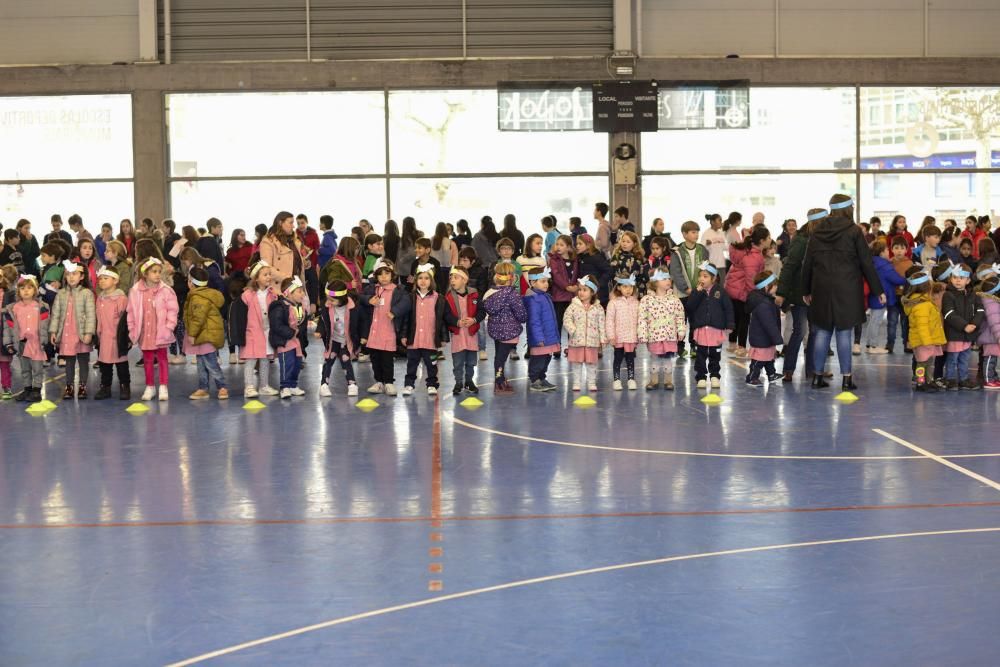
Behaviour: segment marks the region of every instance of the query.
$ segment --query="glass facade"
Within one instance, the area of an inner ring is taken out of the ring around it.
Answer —
[[[111,221],[115,226],[120,218],[133,216],[133,166],[131,97],[127,95],[76,95],[63,96],[0,97],[0,195],[0,219],[12,226],[17,219],[26,218],[34,222],[36,231],[47,232],[47,223],[52,213],[60,213],[65,221],[73,212],[81,215],[88,227],[99,228],[100,222]]]

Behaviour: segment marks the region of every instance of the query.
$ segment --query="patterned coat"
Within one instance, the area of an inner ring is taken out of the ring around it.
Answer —
[[[645,343],[683,340],[687,334],[683,305],[678,297],[672,291],[663,296],[653,293],[647,294],[641,301],[639,305],[638,338],[639,342]]]
[[[606,328],[607,338],[616,346],[620,347],[625,343],[638,343],[639,300],[634,296],[630,297],[617,297],[609,303],[606,315]]]
[[[604,309],[596,301],[587,309],[579,298],[575,297],[567,309],[564,317],[563,326],[569,335],[569,347],[602,347],[607,341],[605,315]]]

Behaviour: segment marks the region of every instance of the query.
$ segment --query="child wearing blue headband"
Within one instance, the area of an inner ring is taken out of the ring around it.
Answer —
[[[777,346],[783,344],[781,329],[780,310],[774,299],[777,287],[777,275],[765,270],[754,276],[754,289],[747,296],[746,307],[749,318],[748,339],[749,343],[748,356],[750,360],[749,372],[746,377],[746,383],[753,387],[762,387],[764,384],[760,377],[762,369],[765,373],[769,384],[780,386],[781,375],[776,372],[774,364]]]
[[[735,326],[733,305],[727,293],[718,284],[720,270],[708,262],[701,264],[696,287],[687,304],[694,343],[698,346],[695,358],[695,374],[698,388],[706,388],[710,382],[712,388],[719,388],[721,381],[721,347]]]
[[[647,345],[650,355],[649,378],[645,386],[646,390],[656,390],[660,385],[660,365],[662,362],[663,386],[665,390],[673,390],[674,358],[680,350],[680,346],[687,333],[684,306],[673,287],[672,277],[660,269],[651,276],[649,284],[650,288],[639,304],[637,337],[638,341]]]
[[[564,326],[569,336],[569,350],[567,356],[572,365],[573,373],[573,391],[581,391],[584,381],[587,381],[588,392],[597,392],[597,372],[598,354],[607,341],[605,315],[604,310],[597,300],[598,286],[594,276],[587,275],[578,280],[579,288],[564,316]]]
[[[981,388],[978,383],[969,378],[969,361],[972,345],[978,338],[978,331],[983,321],[985,314],[982,301],[976,293],[969,288],[971,269],[965,264],[960,264],[954,268],[949,278],[949,285],[943,296],[942,307],[944,326],[947,343],[945,349],[945,376],[948,391],[967,390],[977,390]]]
[[[984,324],[981,328],[978,341],[981,350],[983,387],[988,390],[1000,390],[1000,375],[998,375],[998,360],[1000,360],[1000,276],[993,274],[984,279],[979,285],[979,297],[983,304],[985,319]]]
[[[903,307],[909,322],[907,344],[913,351],[914,374],[913,381],[917,392],[937,392],[938,388],[933,382],[933,371],[935,359],[943,354],[943,346],[946,342],[941,313],[933,298],[933,283],[930,274],[918,271],[910,274],[907,278],[908,284],[907,293],[903,298]]]
[[[546,376],[548,367],[554,355],[558,355],[560,351],[561,335],[553,300],[549,292],[552,275],[548,267],[536,267],[530,269],[526,275],[530,286],[523,298],[527,316],[526,332],[529,351],[528,370],[530,383],[529,391],[546,392],[555,390],[556,386],[548,381]]]
[[[613,367],[613,389],[618,392],[624,388],[621,379],[621,364],[625,360],[627,371],[627,385],[629,390],[636,390],[635,369],[636,348],[638,343],[638,322],[640,305],[636,295],[638,287],[636,277],[626,273],[616,277],[612,298],[607,308],[606,319],[607,337],[614,350]]]

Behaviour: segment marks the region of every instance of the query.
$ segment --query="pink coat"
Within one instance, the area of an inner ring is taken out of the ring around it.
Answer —
[[[263,324],[268,313],[261,311],[256,290],[248,289],[243,292],[241,299],[248,309],[247,316],[247,326],[245,344],[240,350],[240,359],[262,359],[268,357],[268,345]],[[278,298],[272,291],[268,291],[266,301],[267,307]]]
[[[639,303],[638,298],[633,297],[617,297],[611,300],[608,306],[606,314],[606,331],[608,338],[615,346],[620,347],[629,343],[634,344],[638,342],[638,331]]]
[[[127,309],[128,299],[120,289],[114,289],[109,296],[101,295],[97,297],[96,306],[97,337],[99,341],[98,354],[98,361],[104,363],[116,363],[127,361],[127,356],[118,356],[117,330],[121,315]]]
[[[155,334],[155,342],[158,347],[168,346],[175,341],[174,332],[177,322],[179,309],[175,293],[171,288],[161,282],[157,288],[148,287],[145,280],[139,279],[129,292],[127,311],[127,320],[130,339],[137,344],[142,334],[143,312],[143,300],[149,290],[154,289],[153,306],[157,314],[157,328]]]
[[[755,289],[753,282],[754,277],[764,269],[765,260],[760,250],[754,246],[749,250],[743,250],[734,246],[730,246],[730,259],[732,265],[727,273],[725,283],[725,290],[731,299],[745,302],[749,293]]]

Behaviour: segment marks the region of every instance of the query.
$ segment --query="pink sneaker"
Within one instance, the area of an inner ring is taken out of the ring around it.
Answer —
[[[1000,381],[995,380],[995,381],[988,382],[984,385],[984,389],[989,390],[1000,390]]]

